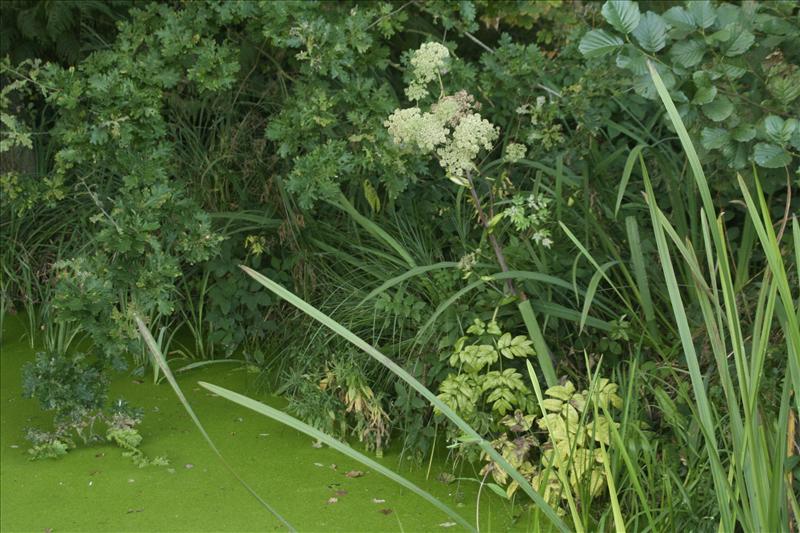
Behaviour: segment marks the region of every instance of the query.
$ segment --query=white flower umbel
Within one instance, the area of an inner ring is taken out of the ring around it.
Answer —
[[[499,129],[475,111],[480,108],[473,96],[463,90],[451,95],[441,94],[438,100],[425,113],[417,106],[405,109],[396,109],[384,123],[394,142],[407,148],[419,150],[423,154],[434,152],[449,179],[462,186],[469,186],[468,172],[476,170],[475,160],[482,149],[491,150],[499,135]],[[427,94],[426,85],[441,75],[449,58],[449,49],[438,43],[425,43],[411,55],[412,80],[406,92],[411,100],[418,100],[421,93]],[[512,153],[519,155],[519,148],[512,148]]]
[[[463,117],[458,123],[454,130],[450,141],[436,151],[441,165],[446,171],[448,178],[461,185],[468,186],[465,176],[465,172],[475,169],[474,161],[482,147],[489,151],[499,135],[499,129],[476,113],[470,113]]]
[[[396,144],[416,147],[423,153],[430,153],[438,146],[444,144],[450,131],[442,120],[432,113],[421,113],[420,108],[397,109],[384,123]]]
[[[416,145],[417,134],[419,126],[419,121],[421,117],[421,110],[417,107],[403,109],[396,109],[387,119],[384,123],[395,144],[410,146]]]
[[[509,163],[515,163],[525,158],[527,152],[527,148],[524,144],[516,143],[510,143],[506,146],[505,155],[505,160]]]
[[[406,94],[409,99],[413,101],[418,101],[428,95],[426,86],[437,78],[440,74],[446,70],[447,63],[450,56],[449,51],[444,45],[434,42],[425,43],[417,50],[413,54],[410,61],[412,69],[412,80],[406,90]]]

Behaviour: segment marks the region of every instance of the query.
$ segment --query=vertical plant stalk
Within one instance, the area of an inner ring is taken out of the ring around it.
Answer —
[[[491,231],[490,222],[484,211],[481,203],[473,180],[469,171],[467,171],[466,176],[469,183],[470,192],[480,221],[486,230],[488,239],[495,253],[499,265],[503,273],[509,272],[509,270],[502,248],[494,235]],[[518,290],[512,279],[506,279],[506,286],[510,294],[516,296],[523,302],[527,300],[526,294],[522,291]]]
[[[796,419],[794,411],[790,408],[788,412],[787,434],[786,441],[786,451],[787,461],[791,460],[794,453],[796,438]],[[788,526],[788,531],[793,531],[793,522],[797,522],[800,526],[800,516],[792,516],[792,498],[791,494],[787,494]],[[787,487],[793,487],[793,475],[792,470],[787,469],[786,478]]]
[[[512,278],[506,278],[506,287],[509,293],[519,298],[520,302],[518,306],[537,354],[539,363],[548,386],[554,386],[558,384],[558,380],[554,367],[551,352],[548,347],[532,309],[531,304],[524,291],[517,288]],[[510,272],[502,249],[495,235],[491,232],[490,221],[483,209],[481,202],[470,171],[466,171],[466,175],[469,185],[470,192],[480,221],[486,230],[488,239],[494,251],[499,265],[503,273]]]

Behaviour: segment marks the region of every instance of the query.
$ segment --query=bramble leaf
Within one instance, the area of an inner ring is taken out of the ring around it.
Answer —
[[[603,6],[601,12],[605,19],[618,31],[624,34],[632,32],[638,25],[640,21],[640,14],[638,4],[630,0],[607,0]]]
[[[585,57],[592,58],[604,56],[614,52],[625,43],[622,39],[603,30],[598,30],[589,31],[581,40],[579,46],[579,50]]]
[[[753,156],[756,163],[760,166],[766,168],[780,168],[788,165],[791,161],[791,155],[784,149],[776,145],[768,143],[757,143],[754,148]]]
[[[642,48],[649,52],[657,52],[665,47],[668,27],[665,21],[660,16],[653,12],[649,11],[641,18],[640,23],[632,33]]]

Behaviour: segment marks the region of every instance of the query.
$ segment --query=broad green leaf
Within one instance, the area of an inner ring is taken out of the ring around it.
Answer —
[[[720,30],[710,34],[705,37],[706,42],[710,45],[715,45],[720,43],[724,43],[730,40],[732,36],[731,28],[724,28]]]
[[[738,142],[747,142],[753,139],[756,135],[756,128],[748,124],[741,124],[733,129],[731,135],[734,140]]]
[[[748,155],[749,151],[747,146],[742,143],[735,145],[735,151],[733,156],[728,165],[738,170],[744,168],[748,163]],[[727,148],[722,150],[724,154]]]
[[[640,21],[640,12],[637,3],[630,0],[609,0],[604,3],[601,12],[605,19],[618,31],[624,34],[632,32],[638,25]]]
[[[108,138],[108,134],[105,129],[99,126],[95,126],[91,128],[90,139],[90,143],[94,145],[98,145],[102,144],[106,142]]]
[[[767,83],[767,87],[770,93],[780,102],[784,105],[788,105],[800,96],[800,73],[796,73],[789,76],[778,76],[770,78]]]
[[[687,68],[695,66],[700,63],[703,59],[706,47],[702,41],[695,39],[691,40],[678,42],[671,47],[670,54],[673,60],[679,65]]]
[[[693,16],[681,6],[676,6],[669,9],[662,14],[662,17],[675,29],[687,32],[696,29],[697,26]]]
[[[757,19],[758,22],[757,29],[769,35],[783,36],[790,35],[796,31],[796,27],[789,21],[792,19],[786,19],[779,17],[765,14],[763,12],[758,14]]]
[[[634,91],[642,97],[653,100],[657,98],[657,92],[651,77],[648,75],[642,75],[644,76],[639,76],[634,79]],[[669,68],[658,69],[666,86],[671,89],[676,85],[676,79]]]
[[[780,168],[788,165],[791,161],[791,155],[785,150],[779,146],[768,143],[757,143],[754,148],[753,156],[756,163],[760,166],[766,168]]]
[[[702,86],[698,88],[691,102],[698,105],[703,105],[711,103],[715,98],[717,94],[717,88],[713,85],[708,86]]]
[[[670,94],[672,94],[674,101],[679,102],[684,104],[689,102],[689,99],[683,91],[677,90]]]
[[[705,127],[701,133],[701,145],[708,150],[719,149],[729,144],[731,139],[730,133],[726,130],[721,128],[711,128]]]
[[[797,127],[794,132],[791,139],[790,140],[790,145],[796,150],[800,151],[800,127]]]
[[[494,483],[486,483],[485,486],[487,487],[500,497],[507,500],[511,498],[508,495],[505,490],[504,490],[498,485]]]
[[[666,44],[666,33],[668,28],[666,23],[660,16],[653,12],[649,11],[642,16],[639,24],[633,32],[634,36],[642,48],[649,52],[656,52],[664,48]]]
[[[715,21],[718,27],[726,27],[739,21],[744,13],[743,12],[742,7],[727,3],[719,3],[716,8],[717,21]]]
[[[604,56],[614,52],[624,44],[624,41],[617,36],[610,34],[603,30],[590,30],[581,40],[579,46],[579,51],[585,56],[591,58]]]
[[[795,119],[790,119],[785,121],[780,117],[773,115],[769,115],[764,120],[764,125],[767,136],[771,141],[780,144],[784,144],[789,142],[794,132],[798,125],[798,121]]]
[[[731,57],[740,55],[746,52],[751,47],[755,40],[755,36],[750,32],[742,28],[736,28],[732,31],[733,37],[726,48],[725,55]]]
[[[550,387],[545,391],[545,394],[554,398],[564,401],[568,401],[572,396],[575,391],[575,387],[572,383],[568,381],[563,385],[558,385]]]
[[[748,71],[744,68],[730,63],[720,63],[715,69],[725,77],[731,80],[735,80],[743,76]]]
[[[727,97],[721,96],[710,103],[702,106],[703,113],[710,119],[716,122],[723,121],[731,115],[734,109],[733,105]]]
[[[587,426],[586,431],[587,435],[594,438],[596,441],[604,443],[606,445],[610,445],[610,432],[609,425],[614,423],[617,428],[618,424],[611,422],[606,418],[597,418],[592,426]]]
[[[646,62],[646,56],[639,50],[632,46],[628,46],[629,49],[617,55],[616,60],[616,65],[620,68],[625,69],[638,76],[644,75],[648,73]]]
[[[696,87],[708,87],[712,85],[712,79],[708,71],[704,70],[697,70],[692,74],[692,78],[694,83]],[[663,75],[663,72],[659,71],[659,75]]]
[[[695,0],[690,2],[687,2],[689,11],[693,18],[696,25],[704,29],[711,27],[714,23],[716,19],[716,11],[709,0]]]

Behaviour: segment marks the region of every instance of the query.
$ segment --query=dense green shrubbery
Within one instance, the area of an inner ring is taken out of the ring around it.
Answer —
[[[733,169],[742,173],[753,163],[764,169],[780,169],[776,172],[762,171],[765,188],[770,192],[786,183],[785,168],[796,166],[800,151],[800,123],[795,115],[800,94],[797,41],[800,35],[794,2],[745,3],[741,6],[726,3],[715,5],[708,1],[695,1],[683,6],[674,6],[660,14],[649,11],[641,13],[635,2],[610,2],[604,5],[602,15],[615,32],[602,29],[592,30],[582,38],[580,49],[589,58],[611,55],[620,69],[627,73],[635,94],[653,102],[659,98],[645,63],[648,58],[653,59],[684,121],[707,153],[702,153],[708,167],[721,177],[714,182],[717,189],[732,189],[732,184],[723,178]]]
[[[651,60],[697,147],[727,233],[744,328],[766,326],[770,350],[761,390],[781,390],[791,367],[777,322],[762,321],[764,248],[734,176],[762,185],[787,258],[792,251],[790,216],[796,209],[800,130],[797,113],[800,24],[795,3],[629,2],[294,2],[208,1],[120,4],[96,21],[100,30],[54,62],[51,44],[78,19],[41,3],[2,5],[4,23],[23,9],[38,10],[26,34],[41,44],[37,54],[17,50],[2,63],[2,279],[2,309],[25,308],[33,335],[43,325],[47,346],[61,346],[26,374],[26,390],[52,408],[97,401],[80,409],[101,411],[109,369],[146,364],[133,318],[142,316],[156,331],[181,330],[195,337],[180,352],[193,358],[242,356],[263,373],[263,383],[288,395],[292,412],[340,438],[356,437],[378,453],[393,439],[417,460],[432,453],[439,434],[461,438],[402,382],[266,292],[236,267],[244,263],[299,294],[387,354],[471,423],[533,481],[541,462],[557,457],[562,486],[546,498],[557,507],[574,492],[585,529],[608,527],[610,514],[597,481],[619,476],[625,458],[644,462],[651,480],[667,472],[675,479],[648,487],[651,508],[642,503],[641,489],[626,481],[618,498],[632,516],[674,506],[673,491],[694,487],[683,511],[658,511],[664,526],[706,528],[703,516],[720,516],[694,415],[694,393],[682,371],[686,352],[649,214],[652,206],[640,194],[647,182],[674,227],[669,235],[685,247],[677,274],[712,399],[724,414],[732,411],[712,341],[734,334],[708,331],[708,308],[687,287],[719,266],[691,267],[690,258],[703,255],[710,225],[700,210],[703,190],[688,169],[647,62]],[[620,431],[630,447],[615,449],[615,425],[601,441],[609,455],[586,439],[571,453],[538,453],[532,448],[564,446],[543,421],[577,416],[553,400],[580,403],[581,427],[608,422],[606,400],[585,411],[590,383],[613,387],[599,375],[626,387]],[[57,341],[67,327],[90,336],[92,366]],[[524,361],[538,361],[548,399],[534,395]],[[127,421],[106,436],[132,451],[139,445]],[[766,395],[765,413],[786,413],[783,394]],[[479,460],[479,450],[461,441],[459,454]],[[507,481],[494,466],[483,472],[503,486]],[[54,368],[73,377],[52,388]],[[573,383],[587,393],[558,396]],[[720,435],[720,447],[732,449],[734,437]],[[103,20],[124,16],[113,33]],[[39,445],[66,441],[38,435]],[[565,460],[581,456],[584,470]],[[643,527],[645,518],[631,518],[633,528]],[[76,8],[87,16],[93,3]]]

